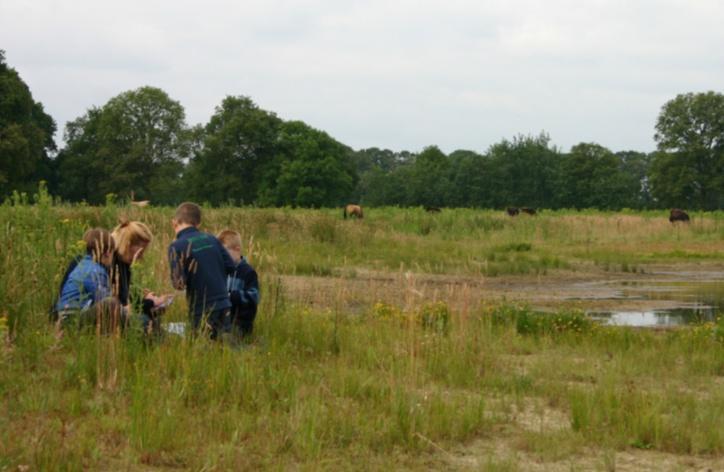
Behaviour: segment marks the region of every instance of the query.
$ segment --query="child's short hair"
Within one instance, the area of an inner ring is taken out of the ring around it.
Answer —
[[[241,237],[239,233],[235,231],[229,229],[225,229],[218,234],[217,239],[221,242],[224,247],[229,248],[236,248],[241,249]]]
[[[195,226],[198,226],[201,222],[201,208],[197,204],[190,202],[184,202],[177,207],[174,218],[177,223],[188,224]]]
[[[113,230],[112,234],[118,253],[124,256],[134,256],[131,254],[126,254],[131,246],[141,243],[149,244],[153,240],[153,236],[148,226],[141,222],[124,220]]]
[[[116,247],[115,242],[112,237],[110,232],[101,228],[94,228],[85,232],[83,239],[86,244],[86,253],[92,256],[96,259],[99,259],[104,254],[115,251]]]

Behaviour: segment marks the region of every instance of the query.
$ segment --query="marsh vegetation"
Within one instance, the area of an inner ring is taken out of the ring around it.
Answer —
[[[135,334],[99,337],[71,332],[59,340],[46,319],[64,265],[78,250],[77,242],[86,227],[113,225],[121,214],[148,223],[157,238],[134,273],[135,283],[161,292],[169,289],[165,251],[172,238],[169,208],[58,206],[41,193],[33,206],[20,201],[0,207],[0,409],[0,469],[29,465],[32,470],[175,468],[222,470],[257,467],[319,469],[455,468],[492,470],[657,469],[724,468],[724,322],[719,318],[671,330],[657,331],[605,326],[588,318],[579,303],[550,299],[544,312],[525,298],[529,288],[548,281],[630,279],[655,274],[659,269],[720,272],[724,264],[724,213],[694,213],[689,225],[670,225],[664,212],[545,212],[535,217],[509,219],[503,212],[447,209],[430,215],[422,209],[371,209],[362,220],[342,220],[339,210],[223,208],[206,211],[203,226],[212,232],[227,226],[241,231],[248,256],[262,277],[262,301],[257,322],[257,338],[249,347],[239,350],[171,335],[150,344]],[[175,303],[165,315],[167,322],[186,321],[183,303]],[[493,297],[487,286],[500,288]]]

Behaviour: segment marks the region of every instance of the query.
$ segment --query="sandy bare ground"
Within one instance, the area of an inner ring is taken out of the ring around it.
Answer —
[[[531,441],[526,438],[528,434],[549,436],[554,443],[556,435],[565,435],[571,432],[570,420],[566,412],[548,406],[540,399],[532,399],[522,402],[522,407],[514,407],[510,415],[511,421],[498,427],[493,433],[465,444],[457,445],[448,450],[437,445],[439,456],[451,470],[479,470],[494,469],[530,471],[664,471],[724,471],[724,457],[683,455],[632,448],[618,451],[579,446],[559,447],[553,446],[549,450],[536,444],[538,439]]]
[[[654,265],[645,268],[645,273],[606,272],[592,267],[587,270],[550,272],[546,275],[534,275],[483,277],[392,272],[377,272],[360,269],[336,271],[337,275],[330,277],[302,276],[280,276],[288,300],[323,309],[333,309],[355,313],[363,311],[379,301],[404,307],[430,301],[443,300],[454,309],[465,311],[478,308],[481,304],[505,302],[527,304],[537,309],[552,310],[575,308],[590,311],[638,311],[684,307],[690,304],[676,295],[676,283],[724,283],[724,264],[702,263],[700,264]]]
[[[539,455],[525,450],[525,445],[515,446],[515,442],[506,431],[501,431],[499,437],[493,438],[479,439],[468,445],[457,447],[451,451],[445,451],[446,461],[450,470],[485,470],[491,468],[495,470],[548,471],[558,472],[571,471],[629,471],[633,472],[644,471],[692,471],[711,472],[724,470],[724,458],[710,457],[684,456],[667,453],[634,449],[623,451],[607,451],[588,449],[583,453],[549,460],[541,459]]]
[[[480,305],[504,302],[527,304],[535,308],[546,310],[573,308],[591,311],[639,311],[685,307],[690,303],[676,295],[677,285],[703,283],[724,285],[724,264],[718,263],[648,265],[642,273],[607,272],[592,266],[583,270],[550,272],[546,275],[478,277],[340,269],[331,277],[301,276],[280,276],[288,300],[318,309],[328,309],[351,313],[362,313],[378,301],[409,307],[430,301],[443,300],[454,309],[463,312],[477,309]],[[680,455],[633,448],[621,451],[604,450],[585,446],[568,451],[564,449],[552,455],[546,451],[536,450],[535,441],[525,440],[528,434],[551,435],[571,433],[570,419],[566,412],[540,404],[540,399],[530,399],[523,407],[512,412],[510,418],[494,432],[469,442],[447,447],[430,443],[436,452],[430,458],[430,469],[463,470],[586,471],[590,470],[613,471],[724,471],[724,457]]]

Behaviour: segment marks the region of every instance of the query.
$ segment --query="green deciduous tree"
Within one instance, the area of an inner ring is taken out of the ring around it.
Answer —
[[[550,145],[550,137],[545,133],[541,133],[537,136],[527,136],[519,135],[511,141],[505,140],[492,146],[488,152],[490,163],[492,194],[491,206],[498,207],[513,206],[547,207],[552,206],[554,194],[554,184],[559,156],[558,151]]]
[[[450,189],[445,206],[460,207],[493,207],[493,197],[492,193],[493,183],[493,177],[491,169],[491,160],[485,155],[465,150],[457,150],[449,155],[450,165]]]
[[[185,113],[183,107],[160,89],[152,87],[144,87],[117,95],[101,108],[92,108],[84,115],[66,125],[65,137],[67,145],[58,158],[62,196],[74,200],[85,199],[94,203],[102,202],[108,192],[128,197],[133,190],[137,199],[149,199],[155,203],[174,203],[181,199],[183,190],[181,179],[185,159],[189,156],[191,135],[185,123]]]
[[[691,159],[691,155],[670,153],[660,151],[653,154],[653,160],[651,164],[650,177],[652,192],[657,207],[701,208],[702,200],[700,178],[696,171],[696,166]]]
[[[198,200],[218,204],[233,201],[239,203],[253,203],[257,201],[259,191],[264,185],[266,173],[270,172],[278,146],[279,129],[283,121],[274,114],[259,108],[250,98],[242,96],[228,96],[222,102],[206,126],[189,169],[187,181],[193,197]]]
[[[415,155],[407,151],[396,152],[388,149],[368,148],[353,152],[353,158],[359,178],[357,186],[350,200],[368,205],[401,204],[405,199],[405,188],[394,182],[398,174],[397,169],[414,161]]]
[[[428,146],[417,156],[410,169],[410,178],[407,182],[408,195],[407,205],[444,206],[452,190],[448,175],[450,164],[447,156],[436,146]]]
[[[724,94],[711,92],[703,93],[691,93],[679,95],[664,105],[657,120],[655,137],[660,152],[656,154],[651,171],[651,180],[652,192],[662,205],[699,208],[712,210],[724,208]]]
[[[650,169],[651,159],[651,155],[645,153],[633,151],[621,151],[616,153],[621,171],[618,176],[621,178],[621,203],[623,207],[637,209],[652,208],[654,204],[650,191],[650,186],[648,177]]]
[[[415,156],[408,151],[397,152],[387,149],[381,149],[374,147],[372,148],[362,149],[353,153],[352,158],[355,163],[358,174],[362,174],[375,168],[382,170],[384,172],[390,172],[399,166],[412,161]]]
[[[606,148],[596,143],[580,143],[572,148],[570,153],[563,157],[560,176],[560,206],[572,208],[589,208],[612,209],[622,208],[626,199],[626,185],[620,159],[612,152]]]
[[[0,50],[0,197],[5,196],[13,190],[27,191],[37,188],[38,180],[51,178],[51,164],[50,155],[56,148],[53,138],[56,128],[54,120],[45,112],[41,103],[35,102],[28,87],[16,71],[5,63],[4,51]]]
[[[99,132],[101,110],[97,108],[90,108],[85,115],[66,124],[65,135],[66,147],[60,151],[57,159],[58,179],[60,183],[59,193],[63,198],[73,201],[87,200],[93,202],[103,201],[105,194],[111,192],[108,177],[109,170],[108,165],[100,155],[101,146]]]
[[[349,199],[356,183],[357,176],[352,158],[352,150],[332,138],[324,132],[315,129],[299,121],[284,122],[280,129],[277,151],[274,161],[265,171],[264,186],[261,193],[261,203],[267,205],[288,205],[310,207],[336,206],[344,203]]]

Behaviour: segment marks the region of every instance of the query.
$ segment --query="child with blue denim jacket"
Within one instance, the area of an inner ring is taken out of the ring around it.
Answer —
[[[86,244],[86,253],[69,273],[61,289],[55,308],[58,314],[60,328],[66,327],[74,321],[80,326],[101,321],[101,315],[105,315],[111,328],[119,325],[119,306],[112,295],[108,269],[112,262],[115,244],[111,235],[107,230],[98,228],[87,231],[83,238]]]
[[[227,277],[227,285],[232,306],[231,313],[232,328],[235,334],[243,338],[249,338],[253,332],[253,324],[256,317],[260,296],[258,278],[256,271],[241,254],[241,238],[238,232],[228,229],[219,233],[218,238],[236,264],[235,272]]]

